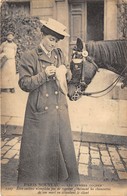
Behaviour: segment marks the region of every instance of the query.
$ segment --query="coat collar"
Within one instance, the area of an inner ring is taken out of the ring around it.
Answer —
[[[48,62],[52,64],[55,62],[53,61],[57,59],[57,55],[54,49],[52,52],[51,57],[50,59],[41,47],[40,45],[37,49],[38,59],[41,60]]]

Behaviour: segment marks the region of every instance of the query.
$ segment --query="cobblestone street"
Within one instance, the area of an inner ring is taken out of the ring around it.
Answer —
[[[121,145],[115,144],[115,145],[99,143],[88,142],[78,141],[75,140],[74,143],[76,155],[80,176],[81,183],[88,181],[126,181],[127,179],[127,146],[125,145]],[[1,153],[2,157],[2,186],[7,186],[11,185],[12,186],[16,186],[17,178],[17,172],[19,157],[19,152],[21,139],[21,135],[17,134],[13,135],[13,134],[7,134],[8,132],[7,133],[2,135],[2,139],[1,143],[2,147]],[[14,128],[18,133],[21,128],[23,127],[13,126],[8,126],[6,131],[10,131],[11,132]]]

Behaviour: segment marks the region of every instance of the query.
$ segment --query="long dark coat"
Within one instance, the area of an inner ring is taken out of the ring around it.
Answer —
[[[71,130],[68,112],[68,107],[65,95],[62,93],[57,85],[55,76],[50,76],[50,78],[47,78],[45,72],[45,68],[53,64],[57,67],[62,64],[64,64],[64,59],[61,50],[57,49],[52,51],[52,55],[50,59],[39,46],[38,48],[29,52],[25,53],[21,60],[19,85],[21,89],[29,93],[28,101],[27,103],[25,117],[22,140],[21,142],[20,157],[18,175],[18,179],[19,183],[34,183],[51,183],[56,184],[60,182],[78,183],[79,178],[73,143],[72,139]]]

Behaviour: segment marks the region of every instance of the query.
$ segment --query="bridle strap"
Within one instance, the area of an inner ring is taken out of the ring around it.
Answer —
[[[84,82],[85,73],[84,75],[85,71],[84,73],[85,67],[85,59],[83,59],[82,71],[81,82]]]
[[[113,87],[114,89],[116,85],[120,80],[121,76],[117,77],[118,78],[114,81],[113,82],[112,84],[111,84],[106,88],[100,91],[92,92],[81,92],[82,95],[90,96],[102,93],[106,91],[109,89],[111,89],[107,92],[105,92],[107,93],[103,95],[105,95],[108,94],[112,89],[113,91]]]
[[[86,58],[83,58],[82,63],[83,63],[82,68],[81,83],[85,83],[84,84],[87,88],[87,85],[84,80],[85,74],[85,65],[86,59],[88,60],[86,61],[88,61],[94,65],[96,69],[97,72],[99,68],[97,65],[93,60],[91,57],[87,56],[87,58]]]
[[[92,92],[81,92],[81,95],[92,96],[92,95],[102,93],[106,91],[112,87],[113,87],[111,90],[113,89],[123,76],[122,75],[125,71],[127,68],[127,66],[126,66],[121,73],[113,82],[114,83],[112,83],[106,88],[100,91]],[[108,94],[110,92],[109,90]],[[114,84],[115,84],[115,85],[114,86]],[[107,94],[107,93],[106,92],[106,94]]]
[[[86,56],[88,57],[86,59],[95,66],[97,71],[99,70],[99,67],[98,66],[90,56]]]

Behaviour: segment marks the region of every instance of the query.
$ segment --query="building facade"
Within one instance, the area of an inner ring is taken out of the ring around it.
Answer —
[[[118,5],[118,0],[6,0],[6,2],[8,2],[10,9],[12,9],[17,12],[22,12],[27,16],[39,16],[40,19],[45,19],[49,17],[56,19],[62,23],[67,26],[67,30],[70,34],[70,38],[66,38],[64,42],[60,43],[60,48],[61,46],[65,53],[69,58],[71,51],[76,41],[77,37],[79,37],[86,42],[90,40],[95,40],[93,41],[102,40],[109,40],[116,39],[118,38],[117,19],[118,14],[118,10],[117,3]]]

